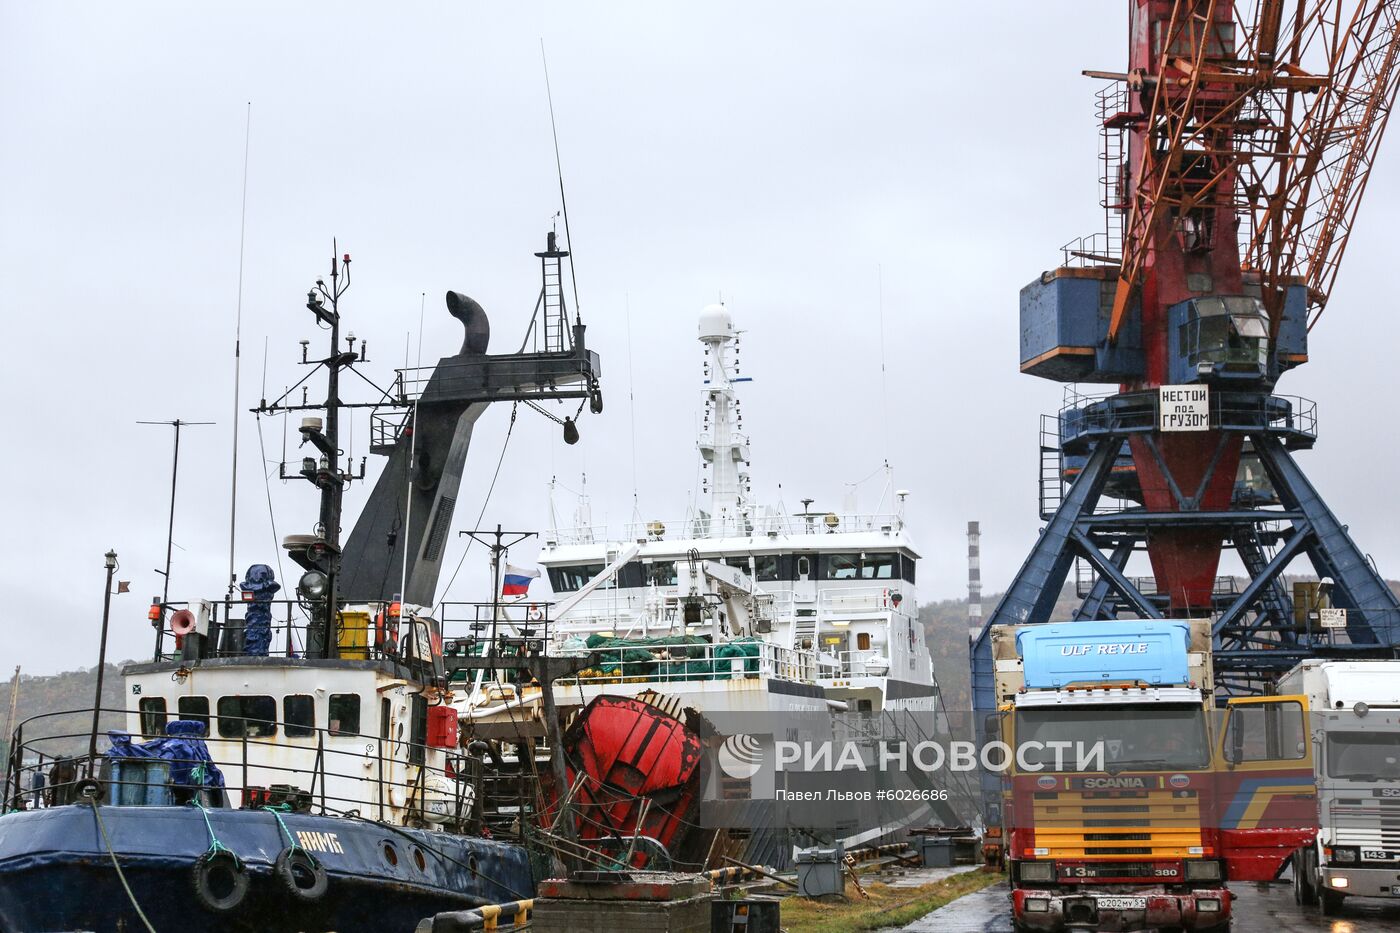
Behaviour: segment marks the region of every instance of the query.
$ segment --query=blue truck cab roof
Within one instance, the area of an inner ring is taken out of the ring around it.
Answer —
[[[1185,685],[1189,680],[1190,627],[1185,621],[1143,620],[1131,622],[1080,622],[1031,626],[1016,634],[1017,654],[1021,657],[1025,689],[1055,689],[1069,685],[1105,682],[1131,682],[1153,686]]]

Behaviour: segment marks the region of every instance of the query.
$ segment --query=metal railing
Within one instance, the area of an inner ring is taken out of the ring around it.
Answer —
[[[687,682],[774,679],[814,685],[823,674],[817,653],[764,642],[735,642],[716,645],[706,643],[650,646],[606,646],[596,649],[596,665],[580,672],[576,679],[582,683],[662,682],[666,683]],[[753,653],[733,654],[735,649],[754,649]]]
[[[892,579],[883,587],[834,589],[826,587],[819,592],[819,606],[823,611],[839,613],[846,612],[882,612],[896,608],[894,597],[903,581]]]
[[[831,512],[808,515],[753,515],[748,520],[748,526],[741,532],[744,537],[789,537],[832,533],[875,532],[893,533],[902,530],[905,521],[900,514],[891,512],[851,513]],[[628,523],[622,526],[620,541],[650,541],[685,540],[717,537],[722,529],[708,525],[702,518],[690,517],[679,521],[652,521]],[[610,540],[608,527],[603,524],[556,528],[548,536],[549,541],[560,545],[594,543]],[[827,516],[835,516],[835,524],[828,524]]]
[[[432,655],[442,642],[507,637],[550,638],[552,604],[544,601],[490,603],[453,601],[435,607],[440,617],[394,614],[393,603],[382,602],[343,606],[329,635],[334,657],[359,660],[386,660],[422,669],[416,672],[429,678]],[[154,659],[159,662],[248,657],[298,658],[320,654],[318,625],[309,619],[309,604],[295,600],[266,600],[270,615],[268,651],[255,655],[247,649],[247,613],[251,600],[206,601],[210,610],[206,632],[177,635],[170,624],[178,610],[196,608],[194,603],[173,601],[162,604]]]
[[[98,756],[68,753],[76,745],[87,746],[91,732],[74,733],[44,728],[61,717],[93,714],[91,708],[44,713],[26,719],[15,728],[5,774],[3,805],[10,810],[39,809],[79,802],[81,789],[94,778],[107,802],[141,805],[179,805],[198,802],[201,806],[250,809],[270,804],[287,804],[293,811],[421,825],[434,824],[456,832],[477,832],[481,826],[483,760],[455,749],[437,748],[388,736],[353,735],[316,727],[284,723],[236,717],[238,736],[200,736],[210,758],[153,758],[112,755],[112,734],[126,734],[117,728],[100,738]],[[202,767],[204,780],[199,783],[174,783],[172,772]],[[150,711],[103,708],[99,712],[141,721]],[[276,728],[277,737],[249,736],[249,724]],[[446,752],[446,768],[426,765],[428,753]],[[223,775],[223,784],[214,787],[210,763]],[[219,731],[219,716],[209,716],[205,727]],[[143,735],[131,734],[133,743]]]
[[[1310,443],[1317,435],[1316,403],[1303,397],[1264,394],[1259,392],[1212,390],[1209,395],[1210,427],[1214,429],[1241,431],[1265,431],[1283,436],[1287,441]],[[1059,413],[1060,439],[1063,449],[1094,435],[1150,432],[1158,430],[1159,420],[1158,392],[1148,390],[1101,397],[1066,395],[1066,403]]]
[[[838,652],[834,655],[839,665],[836,669],[827,671],[826,677],[875,676],[884,676],[890,671],[891,659],[884,649],[858,649]]]

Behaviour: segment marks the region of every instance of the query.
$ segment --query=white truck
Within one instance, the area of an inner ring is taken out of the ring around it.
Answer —
[[[1315,845],[1301,849],[1292,856],[1296,899],[1305,905],[1320,902],[1324,915],[1336,916],[1346,896],[1400,898],[1400,660],[1307,660],[1290,670],[1277,684],[1278,694],[1307,696],[1311,719],[1309,727],[1318,797],[1318,829]]]

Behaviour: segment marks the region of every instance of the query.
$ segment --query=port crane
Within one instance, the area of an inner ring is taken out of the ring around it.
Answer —
[[[1317,429],[1314,403],[1274,392],[1284,373],[1308,361],[1308,335],[1328,304],[1400,82],[1400,2],[1377,0],[1130,0],[1127,70],[1084,72],[1110,83],[1098,95],[1103,228],[1064,246],[1062,264],[1024,287],[1020,295],[1021,371],[1066,384],[1066,405],[1042,426],[1041,513],[1045,528],[1005,595],[970,641],[975,707],[994,710],[991,627],[1050,622],[1066,582],[1073,579],[1077,620],[1177,617],[1211,618],[1220,696],[1263,693],[1278,676],[1306,656],[1393,657],[1400,645],[1400,601],[1303,472],[1294,455],[1313,446]],[[1216,577],[1224,550],[1235,551],[1249,582]],[[1305,556],[1318,583],[1287,582],[1282,574]],[[1152,575],[1130,577],[1129,559],[1146,552]]]

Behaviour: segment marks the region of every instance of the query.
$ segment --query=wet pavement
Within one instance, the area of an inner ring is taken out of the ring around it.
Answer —
[[[862,880],[878,881],[893,888],[906,888],[923,886],[957,874],[981,870],[979,865],[964,864],[950,867],[932,868],[892,868],[862,876]]]
[[[1392,933],[1400,929],[1400,900],[1347,898],[1340,917],[1324,919],[1316,908],[1301,908],[1294,903],[1291,881],[1268,884],[1241,883],[1230,886],[1234,896],[1234,921],[1230,933]],[[904,933],[1012,933],[1007,884],[1001,883],[966,896],[903,928]]]

